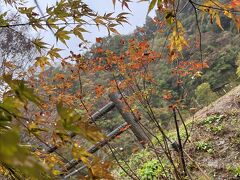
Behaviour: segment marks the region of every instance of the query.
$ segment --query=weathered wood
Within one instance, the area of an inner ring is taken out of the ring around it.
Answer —
[[[58,148],[59,147],[55,145],[53,146],[47,150],[46,149],[46,153],[50,154],[55,152]],[[71,132],[69,135],[71,139],[72,138],[76,136],[76,134]]]
[[[90,124],[93,121],[95,121],[99,119],[105,114],[112,110],[115,106],[116,105],[112,102],[110,102],[107,104],[92,115],[89,119],[90,119]],[[46,152],[50,154],[51,153],[55,152],[58,148],[57,146],[52,146],[54,147],[49,148]],[[70,137],[72,138],[76,136],[76,134],[74,133],[70,133]]]
[[[124,123],[115,129],[110,133],[107,135],[107,139],[104,140],[98,143],[89,149],[88,150],[89,153],[94,153],[98,151],[98,150],[104,146],[109,142],[115,138],[117,136],[121,134],[127,130],[129,128],[125,128],[128,126],[128,123],[126,122]],[[66,164],[65,169],[69,171],[70,170],[75,167],[75,166],[81,162],[81,160],[71,160],[70,163]],[[87,166],[83,166],[76,170],[63,177],[65,178],[63,179],[69,178],[69,177],[74,175],[79,172]]]
[[[129,109],[126,104],[127,103],[122,102],[120,98],[118,93],[113,93],[109,95],[110,99],[115,105],[115,106],[125,121],[129,124],[132,131],[137,138],[140,143],[143,144],[147,143],[148,141],[147,135],[145,133],[142,129],[140,125],[137,121],[138,121],[130,111],[125,111]]]
[[[123,118],[126,122],[118,127],[106,136],[108,138],[98,143],[89,149],[88,150],[89,153],[94,153],[107,144],[117,136],[124,132],[127,128],[126,128],[129,124],[132,131],[139,141],[139,142],[143,144],[148,142],[148,139],[146,135],[143,131],[141,127],[138,123],[137,121],[138,121],[132,113],[128,111],[125,110],[128,109],[126,104],[120,100],[120,96],[118,93],[114,93],[109,95],[111,102],[106,105],[93,114],[90,118],[93,122],[100,118],[105,114],[110,111],[111,111],[115,106]],[[65,168],[65,172],[60,176],[65,179],[66,179],[78,173],[86,167],[85,165],[76,170],[75,170],[64,176],[65,173],[73,168],[81,162],[81,160],[71,160],[70,162],[66,164]],[[55,147],[50,148],[47,152],[51,153],[56,151],[58,149],[57,146],[53,146]],[[72,133],[70,135],[72,139],[73,137],[77,135]]]
[[[91,116],[91,119],[95,121],[99,119],[105,114],[112,110],[115,106],[116,105],[112,102],[110,102],[96,112]]]
[[[79,168],[75,170],[63,177],[63,179],[67,179],[70,178],[70,177],[75,175],[80,172],[88,166],[84,165]]]

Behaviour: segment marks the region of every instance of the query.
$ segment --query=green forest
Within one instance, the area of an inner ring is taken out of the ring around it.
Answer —
[[[0,179],[36,180],[53,179],[159,180],[193,180],[240,179],[240,123],[240,1],[236,0],[186,0],[151,0],[147,1],[111,0],[105,6],[115,10],[102,13],[103,7],[93,8],[93,2],[76,0],[65,0],[53,1],[53,5],[47,4],[45,8],[40,1],[5,0],[0,2],[0,40],[0,77]],[[121,34],[118,27],[127,28],[131,21],[131,16],[139,17],[133,10],[139,4],[146,10],[144,24],[135,28],[131,33]],[[97,36],[92,43],[88,38],[93,26],[100,32],[108,32],[106,36]]]

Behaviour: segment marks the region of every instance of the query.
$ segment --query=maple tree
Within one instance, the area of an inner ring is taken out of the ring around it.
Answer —
[[[86,145],[98,143],[108,138],[91,119],[91,115],[100,98],[107,99],[109,93],[120,93],[121,101],[127,105],[125,111],[129,111],[138,121],[140,129],[148,136],[147,144],[152,149],[164,171],[163,177],[181,179],[188,176],[188,171],[186,167],[183,148],[188,138],[188,132],[186,128],[187,139],[183,141],[179,134],[179,126],[177,118],[184,122],[179,109],[183,106],[182,102],[185,95],[174,95],[167,91],[161,96],[165,100],[174,119],[178,136],[176,148],[177,153],[173,155],[170,149],[168,140],[173,144],[166,135],[165,131],[157,118],[151,103],[152,96],[157,94],[155,89],[156,83],[153,74],[149,69],[162,58],[167,58],[168,62],[173,64],[172,74],[176,79],[177,86],[181,88],[184,84],[184,77],[189,76],[195,78],[201,77],[203,68],[209,68],[202,55],[201,32],[199,26],[199,14],[204,18],[209,18],[210,23],[215,23],[222,31],[221,15],[228,17],[233,21],[237,29],[240,30],[240,18],[238,14],[239,2],[224,3],[216,0],[205,0],[201,2],[197,2],[190,0],[185,3],[173,0],[162,1],[158,0],[151,0],[148,9],[148,13],[156,8],[162,19],[154,18],[154,22],[160,32],[165,28],[169,28],[169,35],[167,41],[167,52],[166,57],[152,50],[151,45],[144,37],[144,29],[137,29],[136,34],[142,34],[142,42],[132,38],[127,41],[121,39],[120,44],[128,47],[117,54],[110,50],[103,49],[104,38],[97,38],[96,42],[99,46],[91,50],[90,55],[70,53],[69,57],[62,57],[60,48],[49,45],[40,38],[33,39],[31,42],[40,55],[36,57],[34,65],[29,67],[23,80],[7,72],[0,75],[8,88],[4,94],[0,106],[0,172],[16,179],[32,178],[37,179],[52,179],[52,175],[57,178],[65,175],[66,169],[65,163],[71,161],[61,152],[70,149],[67,155],[77,161],[83,161],[88,171],[86,176],[79,178],[94,179],[101,178],[114,179],[110,172],[111,164],[92,154],[81,144],[77,140],[72,138],[74,134],[82,137]],[[57,40],[66,45],[73,35],[85,44],[84,33],[88,31],[85,25],[104,26],[110,34],[118,34],[116,27],[127,22],[128,12],[121,12],[120,14],[108,13],[102,15],[92,10],[84,1],[74,0],[62,0],[47,8],[45,14],[38,13],[37,8],[28,6],[22,0],[5,0],[5,4],[15,9],[17,13],[27,19],[25,22],[19,23],[7,16],[7,12],[1,13],[0,18],[0,28],[11,29],[15,27],[28,26],[37,31],[42,30],[52,31]],[[185,10],[186,4],[190,4],[194,11],[199,38],[196,43],[200,52],[199,60],[179,61],[182,57],[183,52],[189,45],[184,26],[179,17],[179,13]],[[19,133],[23,129],[18,126],[23,127],[27,133],[39,142],[26,147],[21,145]],[[162,136],[160,140],[150,128],[140,122],[141,116],[146,116]],[[169,169],[164,168],[159,154],[151,138],[155,139],[168,162]],[[54,72],[49,68],[56,60],[61,60],[60,72]],[[130,10],[129,5],[132,1],[126,0],[119,1],[113,0],[113,7],[117,3],[121,3],[122,7]],[[55,154],[46,152],[52,145],[60,150]],[[130,168],[130,172],[124,172],[134,179],[140,179]],[[41,143],[45,150],[37,149],[31,150],[37,144]],[[99,83],[96,78],[100,73],[105,82]],[[132,127],[124,126],[120,131],[124,131]],[[115,155],[111,145],[107,144],[111,152]],[[115,159],[120,167],[124,169],[119,162]],[[41,72],[36,73],[40,66]],[[176,163],[175,159],[180,159]]]

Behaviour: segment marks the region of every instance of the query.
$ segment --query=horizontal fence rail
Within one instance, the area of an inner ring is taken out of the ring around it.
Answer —
[[[126,122],[119,126],[110,133],[107,135],[107,139],[104,140],[98,143],[92,147],[87,151],[90,153],[94,153],[98,151],[99,149],[103,147],[116,137],[118,136],[127,130],[129,128],[125,128],[130,126]],[[66,164],[66,168],[64,169],[71,170],[73,168],[81,162],[81,160],[71,160],[70,163]],[[75,170],[71,172],[65,176],[64,175],[64,179],[66,179],[74,175],[75,175],[88,166],[84,165],[78,169]]]
[[[116,105],[112,102],[110,102],[107,104],[92,115],[91,114],[91,118],[88,118],[92,120],[90,121],[95,121],[99,119],[114,108],[115,106]],[[55,152],[58,148],[57,146],[52,146],[54,147],[49,148],[46,152],[50,154],[51,153]],[[70,137],[72,138],[76,136],[76,134],[74,133],[70,133]]]

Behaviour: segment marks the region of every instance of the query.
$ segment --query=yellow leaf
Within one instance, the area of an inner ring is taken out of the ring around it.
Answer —
[[[10,69],[13,68],[17,67],[16,66],[15,64],[9,61],[7,61],[3,63],[4,66]]]
[[[214,15],[216,16],[216,24],[223,30],[224,30],[221,24],[221,22],[219,14]]]
[[[226,15],[227,17],[232,19],[232,17],[233,17],[231,12],[225,10],[224,13],[225,17]]]
[[[72,154],[74,158],[78,160],[79,159],[81,159],[85,165],[86,164],[90,169],[91,165],[91,162],[89,158],[94,158],[94,155],[88,152],[87,150],[75,143],[72,149]]]
[[[58,53],[63,50],[62,49],[52,47],[48,52],[48,54],[52,60],[55,58],[61,58],[61,55]]]
[[[83,36],[82,33],[83,32],[89,32],[79,26],[76,26],[73,30],[73,34],[77,36],[77,37],[83,41],[85,41]]]
[[[114,179],[109,171],[110,171],[111,165],[111,164],[107,162],[99,161],[101,160],[96,158],[94,162],[92,167],[91,168],[92,173],[94,177],[94,178],[99,179],[103,179],[114,180]]]
[[[55,35],[56,35],[57,39],[58,41],[58,39],[63,43],[66,45],[68,45],[65,43],[67,42],[65,41],[70,39],[69,33],[70,35],[70,32],[65,30],[64,31],[64,27],[62,28],[61,28],[57,31]]]
[[[12,75],[10,74],[5,75],[4,74],[3,77],[4,81],[8,84],[15,93],[17,98],[23,102],[27,102],[27,100],[34,102],[36,105],[41,106],[42,102],[41,98],[36,95],[35,94],[33,89],[26,86],[24,81],[22,80],[18,80],[12,79]]]
[[[44,71],[45,65],[51,65],[49,62],[48,58],[45,56],[40,56],[42,57],[37,57],[36,59],[35,66],[39,67],[43,70],[41,71]]]
[[[101,133],[99,129],[94,125],[82,120],[80,114],[75,111],[77,110],[70,108],[64,107],[62,103],[59,103],[57,106],[57,110],[59,115],[61,118],[61,123],[64,129],[68,131],[70,131],[76,133],[80,135],[86,139],[92,142],[98,142],[103,140],[107,137],[102,133]]]
[[[110,31],[116,34],[121,34],[114,28],[109,28]]]
[[[106,24],[103,20],[98,17],[94,20],[97,24],[100,24],[105,25]]]

